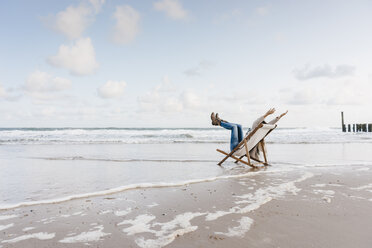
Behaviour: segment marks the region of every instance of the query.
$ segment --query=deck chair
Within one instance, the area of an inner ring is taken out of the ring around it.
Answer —
[[[226,156],[218,163],[219,166],[230,157],[236,160],[235,163],[240,162],[244,164],[248,165],[254,168],[258,168],[250,162],[253,160],[264,165],[268,165],[267,160],[266,153],[264,147],[264,138],[273,130],[278,126],[275,124],[266,124],[262,123],[259,125],[245,136],[243,140],[229,153],[226,152],[219,149],[216,150]],[[264,161],[261,161],[257,159],[250,157],[249,153],[256,145],[260,145],[262,149],[263,153]],[[242,160],[245,155],[247,157],[247,161]]]

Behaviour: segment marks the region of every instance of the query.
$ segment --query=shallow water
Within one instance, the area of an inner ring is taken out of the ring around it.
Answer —
[[[224,130],[190,129],[172,129],[166,137],[178,135],[191,135],[186,139],[196,139],[197,142],[165,142],[166,138],[160,133],[168,133],[162,129],[70,129],[46,130],[40,129],[20,130],[9,129],[0,131],[0,140],[9,140],[0,144],[0,208],[6,208],[23,204],[37,203],[41,201],[52,202],[62,201],[91,195],[103,195],[139,187],[156,187],[170,185],[177,185],[212,180],[231,175],[237,175],[250,172],[249,168],[227,161],[222,168],[216,165],[223,156],[215,151],[216,147],[228,150],[228,143],[222,143],[218,140],[228,140],[229,133]],[[269,162],[273,165],[266,170],[293,170],[308,166],[349,166],[365,164],[372,164],[372,156],[360,150],[371,150],[372,145],[369,141],[370,134],[345,134],[333,129],[320,130],[284,129],[277,129],[268,139]],[[117,132],[122,133],[120,137],[135,135],[146,135],[139,144],[132,144],[112,142],[110,137],[114,137]],[[28,137],[38,135],[38,143],[33,139]],[[60,137],[58,143],[51,140],[57,140],[53,135]],[[153,136],[148,140],[148,134]],[[307,135],[309,142],[305,142]],[[341,141],[348,138],[348,142]],[[210,134],[210,139],[205,138]]]

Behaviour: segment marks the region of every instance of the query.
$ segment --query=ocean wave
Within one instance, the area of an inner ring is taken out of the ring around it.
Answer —
[[[217,129],[213,128],[201,128],[197,129],[193,128],[188,129],[184,128],[170,128],[166,129],[162,128],[139,128],[135,129],[111,128],[93,128],[81,129],[65,128],[57,129],[45,128],[41,129],[29,128],[24,129],[0,129],[0,145],[9,145],[18,144],[25,145],[46,144],[50,145],[57,144],[143,144],[188,143],[228,143],[230,139],[230,131],[221,128]],[[313,128],[315,129],[302,128],[280,129],[279,128],[267,137],[267,143],[276,144],[316,144],[339,143],[368,143],[372,142],[372,133],[343,133],[339,130],[330,128],[326,129]]]

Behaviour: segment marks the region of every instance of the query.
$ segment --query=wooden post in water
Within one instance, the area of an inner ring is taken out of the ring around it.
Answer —
[[[357,131],[355,129],[355,124],[353,124],[353,132]]]
[[[351,132],[351,126],[352,125],[348,124],[348,132]]]
[[[342,126],[342,132],[346,132],[346,127],[344,123],[344,116],[343,112],[341,112]]]
[[[367,132],[367,124],[362,124],[363,129],[362,127],[363,131],[363,132]]]
[[[372,132],[372,124],[368,124],[368,132]]]

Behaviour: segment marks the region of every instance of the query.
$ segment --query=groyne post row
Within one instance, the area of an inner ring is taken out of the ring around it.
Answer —
[[[344,117],[343,112],[341,112],[342,130],[344,132],[372,132],[372,123],[366,124],[368,123],[360,124],[348,124],[346,127],[346,124],[344,122]]]

